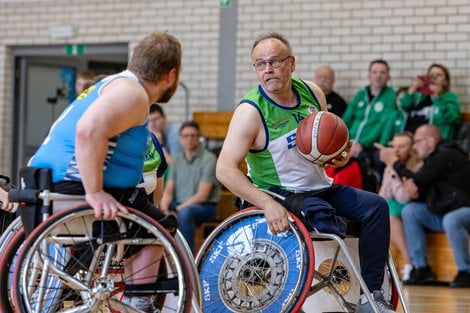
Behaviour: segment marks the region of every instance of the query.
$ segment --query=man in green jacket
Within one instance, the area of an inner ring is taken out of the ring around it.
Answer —
[[[356,93],[350,102],[342,118],[349,128],[350,133],[350,137],[354,142],[351,151],[351,157],[365,158],[369,159],[373,167],[380,173],[384,169],[376,156],[376,150],[373,144],[380,141],[382,132],[387,121],[392,115],[394,116],[397,109],[396,104],[396,93],[392,88],[387,86],[387,83],[390,78],[389,73],[389,67],[386,61],[378,59],[371,62],[369,66],[368,79],[370,84]],[[383,139],[387,143],[391,138]]]

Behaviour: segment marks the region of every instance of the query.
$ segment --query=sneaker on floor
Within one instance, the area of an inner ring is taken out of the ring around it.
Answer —
[[[412,265],[408,264],[405,264],[401,272],[401,279],[402,281],[406,281],[410,279],[410,275],[413,268]]]
[[[384,297],[381,291],[377,290],[376,290],[372,292],[372,296],[377,307],[380,313],[396,313],[396,312],[392,310],[392,307],[390,303],[384,299]],[[374,311],[372,307],[365,296],[366,295],[362,295],[356,308],[356,313],[374,313]]]
[[[467,271],[459,271],[457,275],[454,280],[450,283],[449,287],[454,288],[459,288],[470,287],[470,273]]]
[[[121,302],[133,308],[138,309],[146,313],[160,313],[161,311],[154,306],[152,302],[148,299],[143,297],[127,297],[125,296]],[[120,312],[123,313],[125,312]]]
[[[434,281],[435,277],[435,276],[430,267],[426,266],[427,267],[414,267],[411,271],[410,276],[408,280],[404,280],[403,283],[405,285],[424,285]]]

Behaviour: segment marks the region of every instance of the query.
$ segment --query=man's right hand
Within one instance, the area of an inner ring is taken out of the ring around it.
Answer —
[[[96,218],[102,218],[106,220],[110,220],[114,219],[119,211],[125,214],[128,214],[128,210],[120,203],[109,194],[102,190],[95,193],[87,193],[85,197],[88,204],[94,209]]]
[[[270,204],[264,207],[264,212],[268,225],[270,229],[273,234],[277,234],[289,230],[290,226],[289,225],[289,216],[288,212],[282,205],[277,202],[273,200]]]

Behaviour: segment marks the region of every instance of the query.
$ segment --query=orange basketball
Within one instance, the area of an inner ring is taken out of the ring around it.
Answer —
[[[347,126],[340,117],[330,112],[320,111],[311,114],[301,121],[297,129],[296,138],[296,143],[298,151],[308,160],[320,165],[327,163],[332,159],[337,157],[348,146],[349,138],[349,132]]]

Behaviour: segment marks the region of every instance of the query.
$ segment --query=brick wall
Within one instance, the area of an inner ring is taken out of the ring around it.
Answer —
[[[449,67],[452,77],[453,90],[458,93],[466,109],[470,111],[470,0],[232,0],[238,7],[236,94],[235,104],[240,97],[256,84],[249,53],[254,38],[262,31],[279,31],[285,34],[292,43],[297,60],[297,75],[304,79],[313,79],[314,69],[321,64],[331,64],[337,71],[336,90],[348,99],[360,88],[366,84],[367,66],[372,59],[383,58],[390,62],[392,79],[390,83],[393,87],[409,84],[413,76],[423,73],[432,62],[439,62]],[[217,77],[219,28],[219,1],[215,0],[0,0],[0,172],[8,172],[11,156],[13,81],[12,59],[8,47],[22,45],[64,44],[65,40],[54,40],[49,37],[48,28],[53,25],[70,24],[76,27],[77,35],[67,43],[100,43],[129,42],[131,47],[146,34],[155,30],[167,30],[181,40],[183,47],[183,70],[181,78],[190,89],[190,112],[201,110],[216,110],[218,81],[224,77]],[[179,123],[185,119],[184,92],[181,88],[166,109],[170,119]]]

